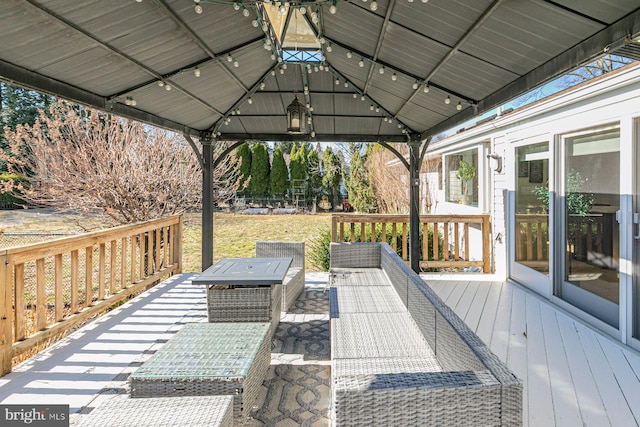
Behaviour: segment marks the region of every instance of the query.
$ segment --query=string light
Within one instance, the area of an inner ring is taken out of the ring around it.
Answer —
[[[202,14],[203,10],[202,6],[200,5],[200,1],[198,0],[194,0],[195,6],[194,4],[194,9],[197,14]]]
[[[244,8],[243,9],[243,16],[248,17],[250,16],[250,11],[248,9]]]
[[[419,85],[419,84],[417,81],[413,83],[412,87],[414,90],[418,89]]]
[[[240,10],[241,6],[241,3],[234,3],[233,6],[234,10],[236,10],[236,11]]]
[[[459,101],[457,105],[456,104],[456,108],[459,112],[462,108],[462,105],[460,101]]]
[[[195,67],[194,70],[194,76],[197,78],[201,76],[201,69],[200,71],[199,67]]]
[[[391,77],[392,82],[393,81],[397,81],[397,74],[395,73],[393,73]]]
[[[448,105],[448,103],[449,105],[451,101],[450,96],[447,96],[444,101],[444,103]]]
[[[253,104],[253,100],[250,96],[247,100],[248,104],[251,104],[249,105]]]
[[[375,0],[370,3],[370,8],[372,11],[376,11],[378,7],[378,5],[376,1]]]
[[[330,6],[329,11],[332,14],[336,14],[337,11],[336,0],[334,0],[332,5]]]
[[[240,67],[239,66],[239,62],[236,60],[233,61],[233,66],[236,68]]]
[[[168,84],[166,82],[164,86],[166,91],[169,91],[173,88]]]
[[[348,51],[346,55],[348,59],[351,59],[353,55],[351,51]]]
[[[426,84],[423,89],[423,91],[425,94],[429,93],[430,89],[428,84]]]
[[[362,59],[361,58],[358,64],[360,68],[364,67],[364,60]]]

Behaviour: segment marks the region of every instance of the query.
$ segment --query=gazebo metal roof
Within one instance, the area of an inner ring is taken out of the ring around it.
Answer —
[[[0,3],[0,78],[121,115],[199,137],[216,137],[222,140],[286,140],[302,138],[286,134],[286,108],[297,93],[312,109],[312,141],[407,141],[407,134],[422,140],[463,122],[600,55],[622,49],[626,55],[639,57],[640,11],[637,0],[423,0],[379,0],[375,11],[366,0],[292,2],[284,5],[290,13],[281,18],[271,11],[271,3],[242,0],[238,2],[219,0],[86,0],[5,0]],[[305,48],[319,46],[321,62],[279,62],[288,49],[281,50],[283,42],[291,50],[296,43]],[[295,39],[278,37],[276,31],[295,33],[298,27],[312,31]],[[336,14],[330,12],[331,4],[336,6]]]
[[[640,60],[640,7],[637,0],[304,0],[263,2],[254,0],[3,0],[0,4],[0,78],[99,109],[183,133],[196,151],[203,167],[203,269],[211,265],[213,257],[213,218],[211,194],[214,140],[235,141],[224,153],[246,140],[283,141],[287,140],[380,142],[397,155],[409,171],[410,195],[410,267],[419,271],[419,167],[432,137],[558,76],[567,71],[611,52]],[[311,116],[308,135],[287,134],[286,106],[299,94]],[[409,142],[409,162],[388,142]],[[197,136],[203,143],[201,152],[189,136]]]

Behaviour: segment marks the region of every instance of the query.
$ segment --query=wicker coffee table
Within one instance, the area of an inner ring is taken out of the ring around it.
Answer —
[[[270,328],[270,323],[192,323],[186,325],[135,372],[130,376],[131,398],[183,396],[234,395],[233,413],[236,420],[242,422],[248,417],[269,367],[271,359],[270,349],[270,339],[266,339]]]

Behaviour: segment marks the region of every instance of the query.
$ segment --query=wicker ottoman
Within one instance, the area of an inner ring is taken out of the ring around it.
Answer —
[[[195,427],[209,426],[216,427],[231,427],[233,423],[233,396],[208,396],[132,399],[127,395],[117,395],[96,408],[80,422],[79,427],[172,427],[176,426]]]
[[[135,372],[130,376],[131,398],[187,396],[234,395],[233,413],[237,424],[241,424],[247,419],[267,373],[271,360],[269,332],[270,323],[192,323],[186,325]]]

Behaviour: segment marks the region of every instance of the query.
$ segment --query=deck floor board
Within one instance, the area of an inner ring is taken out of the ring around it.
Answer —
[[[511,282],[484,282],[479,279],[469,282],[462,293],[458,287],[451,291],[438,281],[447,281],[444,277],[422,276],[450,307],[489,345],[491,349],[524,383],[523,426],[637,426],[640,422],[640,355],[636,351],[622,345],[555,306],[541,297]],[[490,284],[483,302],[483,288]],[[473,294],[473,304],[460,303],[470,299]]]

